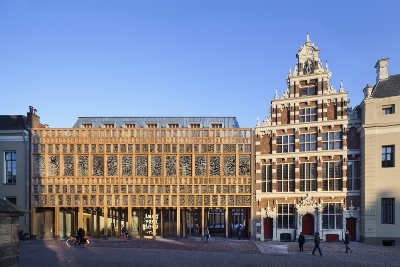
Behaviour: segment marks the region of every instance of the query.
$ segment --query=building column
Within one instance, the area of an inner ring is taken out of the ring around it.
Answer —
[[[90,232],[91,232],[91,236],[94,236],[95,233],[94,232],[95,226],[94,228],[95,222],[95,218],[94,216],[95,208],[91,208],[91,224],[90,222],[91,227]]]
[[[188,236],[187,229],[187,220],[186,222],[187,214],[187,210],[188,209],[184,208],[182,210],[182,217],[183,237],[187,237],[191,235],[189,234]]]
[[[107,239],[108,235],[108,208],[106,207],[103,208],[103,212],[104,218],[103,216],[104,222],[104,235]]]
[[[60,239],[59,230],[59,216],[60,218],[59,214],[60,210],[58,206],[57,205],[54,209],[54,221],[53,236],[55,240],[59,240]]]
[[[128,210],[127,215],[128,216],[127,220],[127,224],[126,228],[128,233],[129,233],[128,237],[131,238],[132,230],[132,208],[129,204],[128,206]]]
[[[100,235],[100,220],[101,208],[96,208],[96,227],[97,225],[96,230],[96,236],[99,237]]]
[[[152,208],[153,219],[152,217],[152,231],[153,239],[156,239],[157,231],[156,233],[157,227],[156,208],[154,205]]]
[[[36,216],[37,216],[36,212],[37,208],[32,208],[31,211],[31,231],[30,235],[32,240],[35,240],[37,236],[38,232],[37,231],[37,223]]]
[[[205,218],[206,220],[205,216],[204,207],[201,207],[201,211],[202,213],[201,217],[202,219],[201,226],[202,232],[201,236],[201,240],[202,242],[204,238],[205,226]]]
[[[80,205],[79,207],[78,214],[78,226],[77,224],[78,230],[80,226],[81,227],[87,231],[87,229],[85,229],[84,219],[83,214],[83,206]]]
[[[225,207],[224,218],[225,216],[225,238],[228,239],[229,235],[229,231],[231,227],[229,223],[229,212],[227,207]]]
[[[180,233],[181,229],[180,231],[181,225],[181,213],[180,215],[181,210],[178,206],[177,208],[177,238],[179,239],[181,237]]]

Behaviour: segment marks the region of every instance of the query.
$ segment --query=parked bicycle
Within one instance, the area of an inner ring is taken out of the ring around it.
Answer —
[[[70,236],[69,239],[66,240],[66,244],[69,248],[70,247],[78,245],[83,247],[88,244],[89,244],[89,240],[85,238],[80,238],[80,239],[76,236]]]

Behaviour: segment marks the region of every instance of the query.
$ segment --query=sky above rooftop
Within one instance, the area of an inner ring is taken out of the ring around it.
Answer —
[[[269,115],[270,103],[277,89],[280,97],[287,87],[285,80],[290,67],[294,68],[297,52],[306,39],[307,31],[312,42],[321,50],[320,58],[324,66],[327,60],[332,76],[330,82],[337,90],[342,79],[345,90],[349,92],[350,106],[355,106],[363,100],[362,90],[367,83],[374,85],[376,77],[374,66],[378,59],[389,58],[389,75],[400,73],[400,1],[350,1],[346,0],[330,1],[251,1],[151,1],[116,1],[88,0],[87,1],[0,1],[0,115],[27,114],[29,105],[35,107],[42,122],[52,127],[72,127],[79,116],[236,116],[241,127],[254,127],[258,115],[262,121]]]

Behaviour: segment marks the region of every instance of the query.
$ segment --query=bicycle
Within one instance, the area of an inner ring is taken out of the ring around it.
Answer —
[[[83,242],[80,240],[78,240],[77,236],[70,236],[69,239],[65,240],[67,241],[65,242],[68,247],[76,246],[78,243],[78,245],[83,247],[88,244],[89,244],[89,240],[85,238],[83,238]]]

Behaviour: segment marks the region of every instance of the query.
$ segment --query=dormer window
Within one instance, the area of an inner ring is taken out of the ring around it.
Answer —
[[[211,128],[222,128],[222,124],[218,123],[214,123],[216,124],[211,124]]]
[[[125,128],[135,128],[135,124],[125,124]]]
[[[168,124],[168,128],[179,128],[179,124]]]
[[[114,128],[114,124],[104,124],[104,128]]]
[[[92,124],[82,124],[82,128],[92,128]]]
[[[190,124],[190,128],[200,128],[200,124]]]
[[[157,124],[155,123],[150,123],[152,124],[147,124],[147,128],[157,128]]]
[[[315,95],[315,86],[312,86],[308,87],[302,88],[302,96],[310,96]]]

